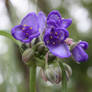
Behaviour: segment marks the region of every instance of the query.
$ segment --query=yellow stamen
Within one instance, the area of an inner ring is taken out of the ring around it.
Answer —
[[[50,36],[51,39],[54,37]]]
[[[25,34],[28,35],[28,33]]]
[[[26,38],[23,40],[27,40],[29,38]]]
[[[25,23],[23,26],[27,26]]]
[[[55,32],[56,35],[59,33]]]
[[[32,27],[29,28],[32,29]]]
[[[24,30],[24,28],[21,29]]]

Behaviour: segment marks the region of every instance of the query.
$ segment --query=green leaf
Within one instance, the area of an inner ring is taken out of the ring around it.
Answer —
[[[0,31],[0,35],[7,37],[12,40],[20,47],[21,47],[21,43],[15,39],[14,39],[10,33],[4,31]]]

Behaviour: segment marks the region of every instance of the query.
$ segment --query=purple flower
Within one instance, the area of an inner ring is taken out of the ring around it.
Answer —
[[[81,41],[72,49],[71,53],[72,51],[72,56],[76,62],[83,62],[87,61],[88,57],[88,54],[83,50],[86,50],[88,47],[88,43],[85,41]]]
[[[39,12],[38,14],[39,26],[39,30],[41,34],[44,30],[46,26],[46,17],[44,13],[43,12]]]
[[[56,10],[53,10],[52,12],[49,13],[47,18],[47,23],[50,21],[54,22],[56,24],[56,27],[60,27],[60,28],[68,28],[72,24],[72,19],[70,18],[69,19],[65,19],[61,17],[61,14],[59,13],[59,11]],[[48,24],[47,25],[48,25]]]
[[[43,30],[43,29],[45,26],[45,18],[46,18],[43,12],[39,12],[37,16],[33,11],[32,13],[30,13],[26,16],[24,17],[20,24],[21,25],[18,25],[13,28],[12,28],[11,32],[13,37],[17,40],[21,40],[19,41],[26,43],[32,42],[30,41],[34,38],[36,38],[40,35],[39,28],[42,32]],[[42,25],[43,23],[43,27]]]
[[[68,36],[69,38],[69,33],[66,28],[68,28],[72,22],[72,20],[70,19],[62,19],[62,18],[59,12],[55,10],[54,10],[48,14],[47,21],[47,26],[45,32],[44,39],[45,45],[49,48],[50,52],[56,56],[60,57],[61,58],[66,58],[70,56],[71,54],[67,45],[65,42],[65,40]]]

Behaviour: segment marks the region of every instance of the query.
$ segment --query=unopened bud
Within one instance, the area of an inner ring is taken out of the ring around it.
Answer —
[[[68,37],[65,41],[67,45],[72,45],[73,43],[73,39],[69,38]]]
[[[33,59],[34,52],[33,51],[31,48],[29,48],[25,50],[22,56],[22,61],[23,59],[24,63],[28,63],[29,60]]]
[[[46,47],[42,44],[43,45],[38,46],[38,52],[40,53],[44,52],[45,48]]]
[[[47,80],[45,73],[43,69],[41,69],[40,72],[41,76],[44,81],[48,81]]]
[[[55,64],[52,65],[52,64],[48,66],[48,67],[45,71],[45,73],[47,80],[51,82],[51,83],[55,83],[56,84],[60,83],[61,79],[61,76],[62,72],[59,65],[55,63]]]
[[[64,63],[65,70],[67,78],[68,81],[69,79],[72,74],[72,70],[70,66],[69,65]]]

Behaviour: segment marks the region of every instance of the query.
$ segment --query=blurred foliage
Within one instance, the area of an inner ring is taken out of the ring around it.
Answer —
[[[26,66],[23,63],[21,59],[21,58],[18,47],[11,41],[9,39],[5,38],[3,38],[6,44],[4,44],[8,47],[8,51],[6,53],[2,54],[0,54],[0,92],[28,92],[28,70]],[[89,43],[89,47],[87,51],[89,58],[87,62],[79,64],[76,64],[75,61],[70,58],[66,63],[67,63],[72,67],[73,73],[72,77],[71,78],[68,82],[68,92],[92,92],[92,56],[92,25],[91,23],[91,27],[86,34],[79,32],[76,26],[77,24],[77,23],[73,18],[73,22],[72,24],[68,29],[70,33],[70,37],[71,37],[77,41],[81,39],[81,40],[85,40]],[[52,8],[52,6],[50,4],[52,0],[37,0],[39,1],[33,0],[29,0],[30,4],[31,3],[33,2],[38,8],[46,13],[46,16],[52,9],[56,9],[60,11],[62,15],[62,17],[66,18],[71,17],[71,16],[68,10],[69,8],[68,4],[70,4],[69,1],[74,3],[77,4],[77,3],[81,5],[81,7],[82,7],[88,10],[89,15],[89,17],[92,23],[92,0],[77,0],[79,1],[73,0],[61,0],[61,5],[55,8]],[[37,92],[60,92],[61,88],[60,89],[60,85],[53,85],[49,83],[45,83],[41,78],[39,73],[37,77]],[[8,16],[10,20],[13,25],[18,24],[20,19],[19,18],[16,12],[17,11],[15,7],[10,1],[11,0],[6,0],[6,2],[5,3],[8,14],[7,16]],[[54,4],[54,0],[53,0],[52,4]],[[0,49],[1,50],[0,52],[4,51]],[[58,3],[59,0],[57,0]],[[10,28],[9,32],[11,30]],[[0,38],[2,38],[1,35]],[[1,41],[0,44],[2,44]]]

